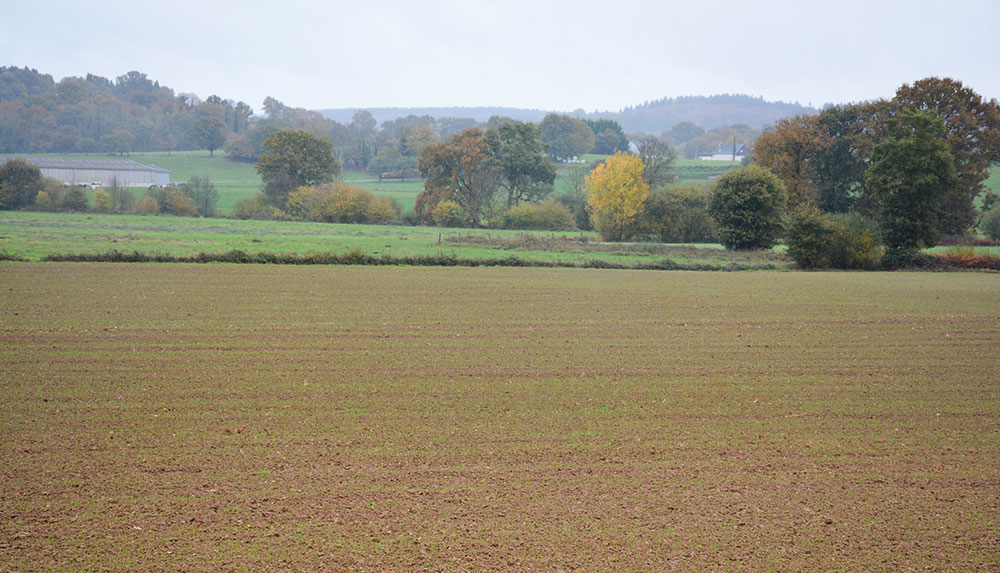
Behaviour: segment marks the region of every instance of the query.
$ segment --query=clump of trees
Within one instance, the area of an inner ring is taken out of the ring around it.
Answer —
[[[715,223],[709,214],[708,208],[711,192],[706,186],[675,184],[672,168],[676,155],[673,149],[663,140],[646,136],[638,141],[638,156],[621,152],[589,169],[572,170],[568,178],[569,189],[555,198],[573,214],[576,225],[582,229],[594,228],[607,240],[617,241],[634,239],[657,240],[664,242],[715,242]]]
[[[552,113],[546,116],[539,125],[540,134],[542,143],[546,146],[551,157],[556,160],[565,160],[580,156],[593,150],[596,142],[595,133],[587,123],[580,119],[564,115]]]
[[[339,162],[333,154],[333,147],[330,141],[305,130],[282,130],[272,133],[264,142],[264,152],[260,155],[255,167],[264,182],[264,193],[275,208],[282,209],[290,193],[300,187],[330,183],[340,173],[341,167]]]
[[[555,175],[555,166],[546,154],[539,128],[533,124],[510,121],[486,130],[476,128],[463,131],[440,143],[427,145],[421,152],[418,166],[421,174],[425,179],[424,190],[416,199],[415,214],[427,224],[435,220],[434,211],[438,204],[444,201],[454,202],[462,211],[466,225],[497,224],[504,213],[525,202],[539,202],[552,192]]]
[[[166,214],[184,217],[197,216],[210,217],[215,215],[218,198],[218,192],[209,178],[195,176],[188,181],[177,186],[163,187],[151,187],[136,207],[136,212],[145,215]]]
[[[956,184],[942,193],[938,200],[936,230],[944,235],[965,235],[978,218],[973,199],[983,193],[989,167],[1000,162],[1000,107],[995,100],[987,101],[959,81],[932,77],[901,86],[892,100],[828,107],[817,116],[802,116],[778,122],[777,127],[759,138],[753,152],[755,162],[771,170],[781,178],[789,190],[792,207],[816,207],[826,212],[843,212],[856,211],[878,220],[882,217],[883,197],[877,197],[866,177],[876,146],[892,137],[889,128],[892,119],[905,111],[934,113],[942,119],[944,130],[939,136],[953,159]]]
[[[341,164],[334,155],[332,142],[307,130],[276,130],[263,141],[264,150],[257,159],[256,168],[264,183],[264,190],[255,196],[238,199],[231,214],[241,219],[283,219],[338,223],[385,223],[399,219],[400,209],[392,200],[375,196],[369,191],[334,181],[341,171]]]
[[[715,224],[710,215],[708,209],[711,193],[708,187],[694,184],[673,184],[665,186],[651,188],[638,224],[639,232],[644,235],[657,237],[660,242],[669,243],[715,243]]]
[[[131,71],[112,80],[91,74],[81,77],[67,77],[57,82],[48,74],[42,74],[32,68],[0,67],[0,153],[97,152],[124,154],[134,151],[170,151],[180,149],[219,149],[227,138],[240,136],[250,129],[253,110],[245,102],[235,102],[213,95],[203,101],[192,94],[178,94],[137,71]]]
[[[830,263],[828,255],[818,255],[803,237],[822,245],[844,230],[830,230],[834,218],[823,214],[856,213],[877,224],[879,238],[888,251],[890,267],[913,259],[921,248],[933,245],[942,236],[970,235],[977,220],[982,232],[988,198],[981,213],[977,213],[974,200],[983,193],[990,166],[1000,162],[1000,107],[995,100],[987,101],[957,80],[932,77],[901,86],[892,100],[828,107],[816,116],[801,116],[778,122],[775,128],[759,138],[753,152],[753,162],[772,170],[786,185],[792,210],[802,210],[790,227],[789,251],[802,266],[812,267],[818,264],[856,268],[845,263]]]

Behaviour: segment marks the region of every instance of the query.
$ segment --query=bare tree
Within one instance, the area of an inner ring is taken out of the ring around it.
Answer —
[[[676,159],[676,154],[669,144],[657,138],[647,137],[640,141],[638,146],[639,156],[643,163],[644,167],[643,180],[652,188],[670,183],[674,177],[669,172]]]

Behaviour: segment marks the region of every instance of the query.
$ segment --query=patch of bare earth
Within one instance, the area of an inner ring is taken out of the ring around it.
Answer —
[[[1000,383],[996,359],[1000,322],[995,274],[755,273],[729,274],[566,270],[17,264],[0,267],[0,570],[417,570],[873,570],[996,570],[1000,565]]]

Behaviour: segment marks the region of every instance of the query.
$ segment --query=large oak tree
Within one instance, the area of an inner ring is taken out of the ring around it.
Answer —
[[[944,122],[933,110],[914,111],[904,110],[886,123],[890,138],[874,147],[866,179],[881,206],[881,224],[884,240],[890,251],[909,252],[933,245],[940,234],[941,198],[953,193],[958,181],[955,174],[953,157],[944,141],[946,130]]]
[[[588,153],[593,149],[596,141],[593,130],[582,120],[568,116],[551,113],[544,118],[539,127],[542,141],[548,147],[548,151],[553,158],[560,159],[568,159]]]
[[[820,190],[813,180],[814,172],[812,162],[815,155],[830,143],[820,127],[817,116],[797,116],[792,118],[779,120],[774,130],[766,132],[756,141],[754,149],[754,162],[764,167],[776,175],[785,185],[788,196],[788,206],[792,209],[818,206],[820,197]]]
[[[490,148],[492,166],[500,173],[499,185],[506,191],[506,207],[510,209],[524,201],[534,202],[542,199],[551,192],[556,176],[555,166],[545,152],[545,148],[541,141],[539,128],[533,124],[513,121],[486,131],[485,136]]]
[[[427,222],[437,204],[446,200],[454,201],[464,209],[468,225],[474,226],[478,224],[483,210],[490,202],[497,185],[497,175],[490,162],[491,150],[482,130],[475,128],[460,132],[445,142],[429,145],[422,150],[419,161],[419,170],[425,179],[423,192],[418,196],[415,208],[415,213]]]
[[[726,172],[717,180],[709,206],[709,212],[717,224],[717,236],[725,247],[736,250],[768,249],[774,246],[784,229],[784,218],[786,213],[787,195],[784,185],[778,177],[763,167],[753,164],[747,167]]]
[[[914,110],[933,110],[943,119],[945,127],[944,139],[953,157],[957,185],[942,196],[940,230],[945,234],[959,234],[965,232],[975,220],[974,198],[984,190],[983,182],[988,178],[990,165],[1000,163],[1000,107],[996,100],[986,101],[978,94],[958,81],[948,78],[929,77],[916,82],[912,85],[905,84],[899,88],[893,101],[902,108]]]
[[[340,164],[333,154],[333,146],[329,140],[303,130],[280,130],[269,135],[264,143],[264,152],[259,156],[256,167],[265,184],[265,193],[276,206],[282,207],[290,192],[301,186],[329,183],[340,173]]]

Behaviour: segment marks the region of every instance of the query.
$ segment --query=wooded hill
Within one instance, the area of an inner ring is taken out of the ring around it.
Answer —
[[[595,115],[617,120],[626,132],[658,133],[669,130],[677,124],[683,122],[691,122],[706,130],[733,125],[742,125],[759,129],[772,124],[781,119],[798,115],[811,115],[819,113],[817,109],[796,103],[768,102],[759,97],[737,94],[726,94],[709,96],[689,96],[674,98],[666,98],[626,108],[617,113]]]
[[[725,94],[710,96],[689,96],[674,98],[665,98],[625,108],[619,112],[597,112],[587,113],[581,110],[563,113],[584,119],[611,119],[617,121],[627,133],[639,132],[654,134],[668,131],[678,123],[691,122],[706,130],[733,125],[743,125],[756,129],[774,124],[777,120],[803,114],[810,115],[819,113],[819,109],[794,103],[764,101],[763,98],[739,94]],[[410,116],[429,116],[435,118],[469,118],[485,123],[491,116],[503,116],[522,121],[540,122],[549,111],[533,109],[498,107],[439,107],[435,108],[365,108],[380,123]],[[358,108],[342,108],[318,110],[326,117],[342,123],[348,123]]]
[[[505,107],[370,107],[368,108],[341,108],[316,110],[327,118],[345,124],[351,122],[355,113],[359,111],[367,111],[380,124],[402,118],[413,116],[421,117],[428,116],[436,119],[447,118],[468,118],[480,123],[485,123],[493,116],[508,117],[517,121],[540,122],[548,112],[543,110]]]

